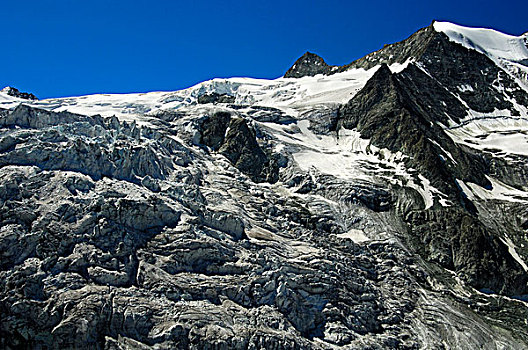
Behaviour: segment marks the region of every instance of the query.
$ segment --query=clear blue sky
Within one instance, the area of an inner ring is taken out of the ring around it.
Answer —
[[[214,77],[248,76],[263,78],[274,78],[282,75],[293,62],[307,50],[319,54],[330,64],[342,65],[380,48],[385,44],[404,39],[420,28],[429,25],[433,19],[446,20],[465,25],[490,27],[515,35],[528,31],[528,1],[468,1],[462,0],[429,1],[425,0],[401,2],[389,1],[296,1],[229,1],[167,1],[31,0],[20,1],[10,0],[2,3],[0,10],[2,22],[0,65],[0,87],[8,85],[34,93],[40,98],[77,95],[102,92],[136,92],[180,89]]]

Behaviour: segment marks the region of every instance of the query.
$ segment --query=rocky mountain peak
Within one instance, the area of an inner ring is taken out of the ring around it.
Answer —
[[[386,63],[382,63],[376,72],[372,77],[367,84],[370,83],[372,84],[373,82],[380,81],[384,81],[388,79],[392,76],[392,72],[389,67]]]
[[[298,78],[304,76],[312,76],[316,74],[323,74],[328,75],[343,72],[353,68],[360,68],[369,69],[380,64],[386,64],[390,65],[396,63],[404,64],[408,60],[419,58],[427,47],[432,38],[438,34],[434,29],[435,20],[427,27],[421,29],[406,39],[396,43],[384,45],[382,49],[369,54],[348,64],[341,66],[328,66],[322,58],[312,53],[308,52],[298,59],[292,67],[286,72],[285,77],[293,77]]]
[[[285,73],[284,78],[299,78],[305,76],[313,76],[319,74],[327,74],[331,72],[334,66],[330,66],[325,62],[323,58],[314,53],[307,52],[298,59],[290,69]]]
[[[38,99],[34,94],[20,91],[16,88],[8,86],[0,90],[0,92],[7,94],[7,95],[23,99],[31,100],[33,101]]]

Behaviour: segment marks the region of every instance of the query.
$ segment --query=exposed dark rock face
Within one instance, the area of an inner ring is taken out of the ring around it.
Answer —
[[[311,52],[307,52],[298,59],[290,69],[285,73],[284,77],[289,78],[299,78],[305,76],[314,76],[318,74],[327,74],[332,72],[334,66],[330,66],[319,56]]]
[[[199,104],[216,103],[231,103],[235,102],[235,98],[236,97],[225,94],[221,94],[214,92],[211,93],[202,95],[198,97],[197,101]]]
[[[362,183],[358,181],[352,185],[344,184],[330,176],[320,175],[315,184],[310,178],[307,183],[311,185],[309,190],[328,199],[346,203],[355,204],[359,203],[376,212],[389,211],[394,203],[394,199],[388,189],[369,183]]]
[[[230,123],[231,117],[230,113],[226,112],[219,112],[205,119],[202,125],[201,142],[216,151],[221,147],[224,142],[225,138],[226,131]]]
[[[465,48],[450,41],[445,34],[435,32],[419,59],[424,68],[446,89],[456,94],[467,103],[471,109],[481,112],[491,112],[496,109],[506,109],[511,110],[516,114],[512,104],[508,99],[514,99],[521,105],[528,106],[528,93],[516,84],[513,78],[496,65],[487,57],[473,50]],[[499,90],[500,85],[507,91],[503,95]],[[462,90],[463,85],[466,89]]]
[[[425,77],[425,73],[412,64],[399,74],[392,74],[386,65],[382,65],[361,91],[338,111],[341,119],[337,125],[350,129],[357,128],[363,137],[370,139],[373,145],[395,151],[400,151],[412,157],[407,160],[410,167],[414,167],[431,179],[432,183],[446,194],[456,197],[459,190],[453,179],[457,178],[476,183],[486,187],[491,186],[484,176],[488,171],[483,159],[464,150],[453,142],[436,122],[445,122],[447,110],[452,113],[451,118],[461,118],[463,110],[459,101],[452,98],[450,94],[435,83]],[[456,164],[450,160],[444,161],[438,156],[444,149],[456,155]]]
[[[249,128],[246,121],[241,118],[233,118],[230,122],[228,131],[225,137],[225,141],[219,151],[223,155],[232,162],[234,166],[244,173],[249,175],[255,182],[265,181],[273,183],[277,181],[278,177],[278,166],[275,159],[266,155],[256,141],[254,131]]]
[[[522,156],[512,157],[513,159],[508,160],[498,157],[494,157],[493,154],[487,153],[484,156],[489,164],[490,171],[490,175],[496,178],[514,188],[521,189],[528,183],[528,164],[525,157]]]
[[[475,213],[475,206],[465,198],[455,179],[475,183],[485,188],[491,188],[491,184],[485,176],[491,171],[485,158],[455,144],[437,123],[448,124],[447,117],[456,121],[463,117],[464,107],[445,89],[414,64],[410,65],[400,73],[393,75],[386,65],[382,65],[361,91],[340,110],[339,126],[351,129],[356,127],[373,145],[404,153],[410,156],[406,161],[408,166],[416,169],[427,177],[435,187],[439,189],[455,203],[470,213],[460,219],[458,213],[441,211],[431,216],[418,214],[417,219],[407,220],[412,235],[420,237],[423,249],[429,250],[424,254],[437,262],[464,275],[469,283],[479,289],[487,289],[512,295],[528,294],[526,274],[522,267],[513,260],[506,247],[498,238],[498,232],[492,233],[485,229],[479,220],[470,215]],[[435,215],[446,216],[445,223],[436,222]],[[441,158],[437,155],[448,152],[454,159]],[[445,230],[448,221],[451,229]]]
[[[461,210],[448,210],[413,211],[406,218],[416,245],[423,256],[428,260],[433,261],[450,270],[456,271],[470,284],[480,290],[485,290],[508,295],[522,295],[528,293],[527,283],[528,276],[518,262],[513,259],[506,246],[498,238],[496,234],[491,232],[477,219]]]
[[[249,127],[246,121],[241,118],[232,118],[230,114],[226,112],[219,112],[211,116],[206,118],[202,125],[202,130],[201,135],[202,143],[223,155],[238,169],[256,182],[268,182],[273,183],[278,180],[278,171],[279,169],[278,158],[272,154],[266,154],[259,145],[256,139],[255,131]]]
[[[250,110],[247,112],[250,117],[255,120],[261,122],[271,122],[281,124],[291,124],[296,122],[296,119],[289,116],[279,109],[271,107],[263,106],[252,106]]]
[[[8,95],[19,98],[33,101],[38,99],[34,94],[25,92],[21,92],[17,89],[13,87],[8,86],[1,90],[1,92],[5,93]]]

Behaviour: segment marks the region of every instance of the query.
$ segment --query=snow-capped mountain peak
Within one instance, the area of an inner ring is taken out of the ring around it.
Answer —
[[[436,31],[444,33],[452,40],[468,48],[474,49],[491,57],[499,59],[503,59],[515,62],[519,62],[528,59],[528,47],[525,40],[526,34],[519,36],[508,35],[493,29],[467,27],[448,22],[435,21],[433,25]]]
[[[528,87],[528,40],[526,34],[519,36],[508,35],[492,29],[466,27],[447,22],[434,22],[433,26],[437,31],[445,34],[453,41],[467,48],[475,50],[487,56],[518,80],[526,87]]]

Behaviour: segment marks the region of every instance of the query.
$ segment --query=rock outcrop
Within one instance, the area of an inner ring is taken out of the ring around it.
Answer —
[[[17,89],[13,87],[8,86],[0,90],[0,92],[7,94],[7,95],[19,98],[33,101],[38,99],[34,94],[25,92],[22,92]]]
[[[255,131],[250,128],[244,119],[235,117],[233,119],[230,114],[226,112],[217,112],[212,116],[206,117],[201,126],[201,142],[223,155],[238,169],[256,182],[268,182],[273,183],[277,181],[279,168],[277,157],[270,152],[266,153],[259,145],[256,139]]]

